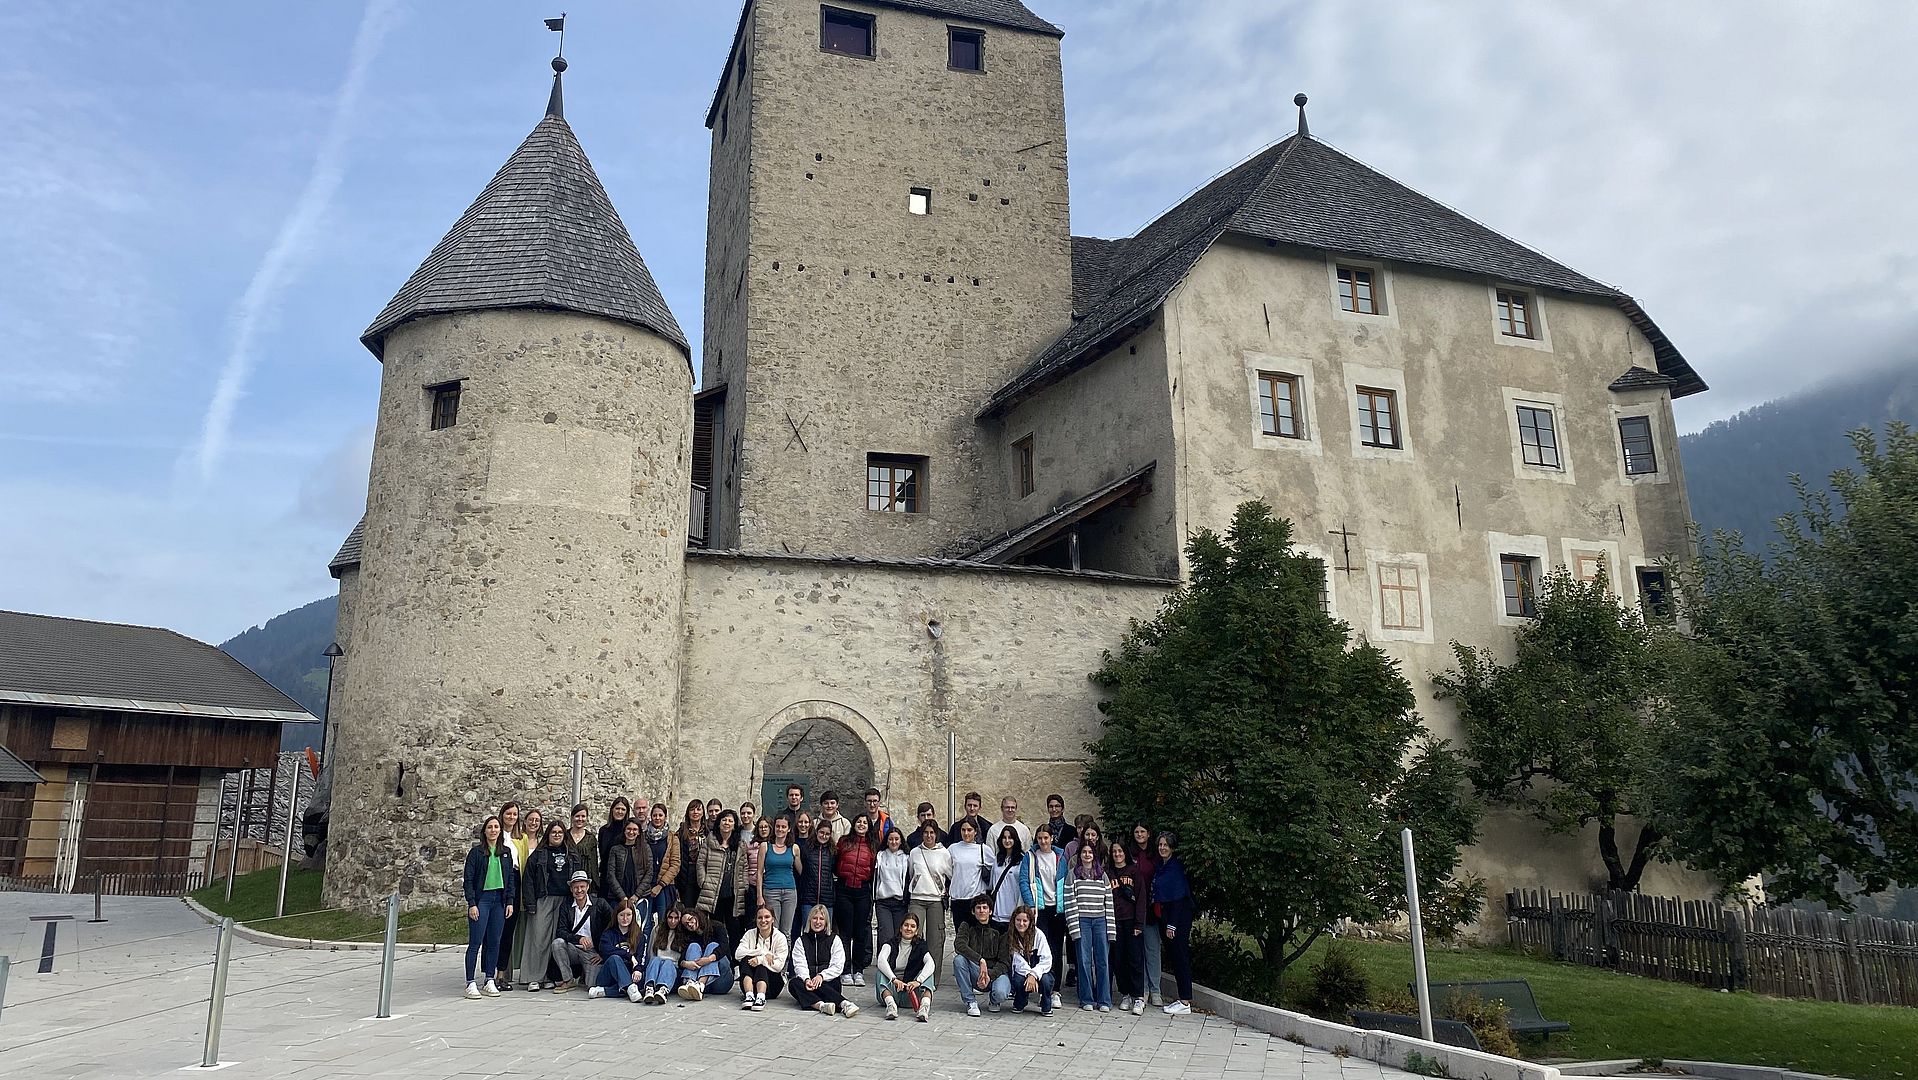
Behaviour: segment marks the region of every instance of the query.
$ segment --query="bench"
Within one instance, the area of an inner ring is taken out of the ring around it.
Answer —
[[[1352,1025],[1358,1028],[1381,1031],[1416,1038],[1423,1038],[1418,1017],[1399,1014],[1356,1011],[1351,1014]],[[1473,1050],[1483,1050],[1469,1026],[1459,1020],[1433,1019],[1433,1041],[1444,1045]]]
[[[1551,1033],[1571,1031],[1571,1023],[1546,1020],[1541,1013],[1528,983],[1522,979],[1501,981],[1429,983],[1434,1011],[1445,1011],[1450,998],[1474,995],[1487,1002],[1502,1002],[1508,1010],[1508,1027],[1516,1035],[1536,1035],[1548,1038]]]

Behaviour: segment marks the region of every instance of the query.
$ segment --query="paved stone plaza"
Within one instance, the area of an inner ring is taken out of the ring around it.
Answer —
[[[947,994],[930,1024],[885,1021],[876,1008],[850,1020],[799,1012],[783,998],[759,1014],[740,1012],[732,998],[654,1008],[568,995],[517,993],[475,1002],[460,997],[463,948],[402,954],[396,966],[392,1019],[377,1021],[378,953],[284,949],[234,942],[221,1047],[222,1076],[294,1078],[349,1077],[687,1077],[791,1080],[894,1075],[962,1080],[1105,1077],[1368,1080],[1407,1075],[1369,1062],[1313,1051],[1209,1017],[1085,1015],[1070,1004],[1050,1018],[1007,1014],[968,1019]],[[216,932],[176,899],[107,898],[105,924],[89,925],[91,898],[0,892],[0,948],[15,959],[0,1018],[0,1076],[37,1078],[175,1076],[201,1059]],[[37,973],[44,930],[30,915],[73,914],[59,926],[55,972]]]

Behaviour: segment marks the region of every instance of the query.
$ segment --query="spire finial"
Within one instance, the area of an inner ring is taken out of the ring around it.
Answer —
[[[1304,137],[1309,137],[1310,133],[1307,121],[1305,109],[1308,100],[1307,95],[1301,92],[1295,95],[1293,102],[1298,107],[1298,124],[1297,135]]]
[[[554,72],[553,84],[546,111],[547,116],[563,119],[562,75],[568,66],[563,54],[565,12],[560,17],[544,19],[547,30],[561,33],[559,52],[551,62],[551,66]]]

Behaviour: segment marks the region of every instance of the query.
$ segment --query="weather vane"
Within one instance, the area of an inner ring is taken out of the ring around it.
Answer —
[[[548,30],[561,34],[558,53],[550,63],[554,73],[554,79],[547,109],[547,116],[563,118],[563,107],[561,77],[568,65],[563,56],[565,13],[560,16],[543,20]]]
[[[564,47],[564,37],[566,13],[562,12],[561,16],[554,18],[546,18],[544,22],[547,29],[561,34],[557,59],[563,59]]]

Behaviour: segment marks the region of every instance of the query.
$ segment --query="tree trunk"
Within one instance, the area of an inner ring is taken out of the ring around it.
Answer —
[[[1662,839],[1662,833],[1655,827],[1648,825],[1641,829],[1631,864],[1626,873],[1624,888],[1628,891],[1638,891],[1643,873],[1655,848]]]
[[[1644,871],[1654,850],[1663,837],[1659,830],[1651,826],[1641,828],[1629,867],[1622,859],[1617,840],[1615,820],[1608,818],[1601,821],[1599,832],[1599,843],[1601,855],[1608,874],[1608,890],[1634,892],[1638,890]]]

